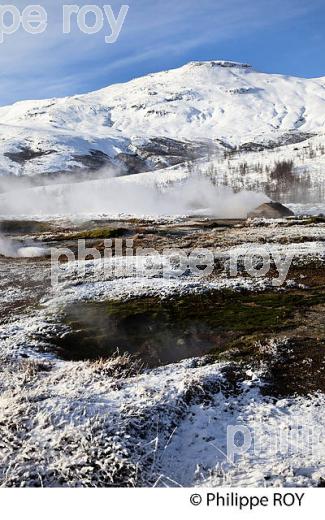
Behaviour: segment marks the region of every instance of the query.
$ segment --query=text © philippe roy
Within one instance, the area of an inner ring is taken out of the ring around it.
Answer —
[[[96,5],[88,5],[80,6],[76,4],[62,5],[62,34],[69,34],[75,29],[87,35],[92,35],[101,32],[104,28],[109,31],[104,38],[106,43],[112,44],[116,42],[120,34],[129,9],[129,5],[121,5],[119,12],[115,14],[111,5],[105,5],[101,7]],[[36,35],[44,33],[47,29],[49,21],[47,10],[42,5],[28,5],[21,11],[16,5],[0,5],[0,43],[3,43],[7,37],[11,36],[21,29],[29,34]]]

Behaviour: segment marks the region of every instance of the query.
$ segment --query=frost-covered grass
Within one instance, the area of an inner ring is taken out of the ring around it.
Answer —
[[[274,453],[274,441],[281,431],[288,431],[295,421],[313,428],[324,428],[323,396],[306,398],[291,398],[276,400],[262,396],[260,390],[263,373],[236,367],[228,362],[216,363],[208,359],[190,360],[145,372],[128,357],[117,358],[108,361],[72,363],[17,360],[14,364],[3,357],[1,365],[1,398],[0,402],[1,454],[0,471],[2,486],[126,486],[261,485],[318,485],[324,472],[323,457],[324,437],[296,453]],[[252,431],[265,427],[261,435],[265,442],[258,457],[250,450],[232,464],[227,458],[227,425],[246,426]],[[237,370],[238,381],[234,383],[231,373]]]

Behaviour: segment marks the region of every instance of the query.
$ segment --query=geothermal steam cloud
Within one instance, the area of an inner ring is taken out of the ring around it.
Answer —
[[[207,178],[191,178],[163,189],[158,189],[154,183],[154,176],[150,184],[140,183],[133,179],[119,178],[60,185],[53,185],[20,190],[16,189],[7,191],[0,195],[1,214],[6,216],[69,215],[102,214],[115,215],[125,214],[141,216],[184,215],[205,215],[220,218],[246,218],[247,213],[269,199],[261,193],[243,191],[235,194],[230,188],[214,186]]]

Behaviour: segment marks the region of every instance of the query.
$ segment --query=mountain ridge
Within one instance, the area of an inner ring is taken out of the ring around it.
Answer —
[[[249,64],[220,60],[190,62],[179,68],[152,74],[123,83],[112,85],[91,93],[37,101],[21,101],[7,107],[0,107],[0,175],[35,175],[71,172],[80,169],[93,171],[107,167],[126,173],[135,173],[161,168],[203,156],[211,151],[216,152],[253,142],[267,147],[269,143],[281,143],[283,136],[294,135],[293,139],[301,140],[308,136],[323,133],[325,128],[325,78],[308,79],[258,72]]]

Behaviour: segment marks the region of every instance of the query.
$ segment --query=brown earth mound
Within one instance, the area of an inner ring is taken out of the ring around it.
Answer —
[[[247,215],[248,218],[263,218],[274,219],[283,218],[287,217],[294,216],[294,213],[288,208],[280,203],[276,202],[272,202],[268,203],[264,203],[254,210]]]

